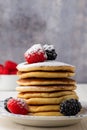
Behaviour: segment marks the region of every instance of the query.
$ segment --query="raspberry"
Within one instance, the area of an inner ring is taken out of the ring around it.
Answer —
[[[0,64],[0,74],[2,74],[3,70],[3,66],[4,65]]]
[[[47,55],[47,60],[55,60],[57,56],[57,53],[56,53],[53,45],[51,45],[45,44],[43,47]]]
[[[61,103],[60,106],[60,112],[66,116],[71,116],[76,115],[79,111],[80,113],[81,108],[82,108],[81,104],[78,100],[74,99],[70,99],[68,100],[67,100]]]
[[[29,64],[33,63],[42,62],[46,60],[47,58],[46,54],[43,48],[40,44],[36,44],[34,45],[26,51],[24,55],[25,59]]]
[[[24,100],[17,98],[16,99],[14,98],[10,99],[9,99],[7,103],[7,107],[10,112],[16,114],[20,114],[24,115],[28,114],[28,106]]]
[[[0,67],[3,67],[2,63],[1,65],[0,63]]]
[[[13,97],[8,97],[10,98],[6,98],[4,101],[4,108],[9,112],[10,112],[7,107],[7,103],[9,100],[10,99]]]
[[[9,74],[9,70],[7,68],[3,67],[3,69],[2,74],[6,75],[7,74],[8,75]]]
[[[17,70],[14,70],[9,73],[11,74],[17,74]]]
[[[17,72],[17,68],[16,70],[17,63],[16,63],[12,61],[9,60],[5,62],[4,65],[0,64],[0,74],[16,74]]]
[[[17,63],[13,62],[14,61],[7,60],[4,64],[5,68],[7,68],[9,70],[15,70],[16,69]]]

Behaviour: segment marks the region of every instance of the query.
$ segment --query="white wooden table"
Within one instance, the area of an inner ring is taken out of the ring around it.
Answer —
[[[0,117],[0,130],[87,130],[87,118],[82,119],[80,122],[74,125],[63,127],[50,128],[36,127],[26,126],[18,124],[15,123],[10,120]],[[87,84],[78,84],[77,91],[77,93],[81,101],[82,100],[87,101]],[[0,99],[4,99],[11,96],[15,96],[18,94],[14,91],[0,91]]]

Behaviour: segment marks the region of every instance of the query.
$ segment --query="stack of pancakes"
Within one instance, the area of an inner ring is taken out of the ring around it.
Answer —
[[[60,62],[54,61],[45,61],[47,62],[43,62],[37,63],[29,64],[25,62],[23,63],[21,63],[17,66],[18,72],[17,74],[19,78],[17,81],[18,87],[15,89],[19,92],[18,93],[17,97],[20,98],[24,99],[27,103],[29,107],[29,113],[30,115],[41,116],[59,116],[63,115],[60,112],[60,104],[64,101],[68,99],[77,99],[78,101],[78,97],[75,91],[76,89],[76,81],[70,78],[75,75],[75,67],[71,65]]]

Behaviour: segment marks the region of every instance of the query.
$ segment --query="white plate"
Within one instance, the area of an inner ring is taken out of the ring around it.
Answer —
[[[3,106],[3,102],[0,102],[0,116],[3,117],[7,118],[9,120],[13,121],[13,122],[25,125],[36,126],[52,127],[57,126],[61,126],[72,125],[79,122],[80,120],[86,117],[87,117],[87,102],[81,102],[82,106],[82,110],[78,115],[74,116],[31,116],[23,115],[13,114],[6,111]]]

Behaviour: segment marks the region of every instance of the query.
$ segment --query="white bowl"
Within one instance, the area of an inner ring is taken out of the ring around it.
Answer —
[[[16,75],[0,75],[0,91],[12,91],[16,90],[17,85],[16,80],[17,82],[18,76]]]

